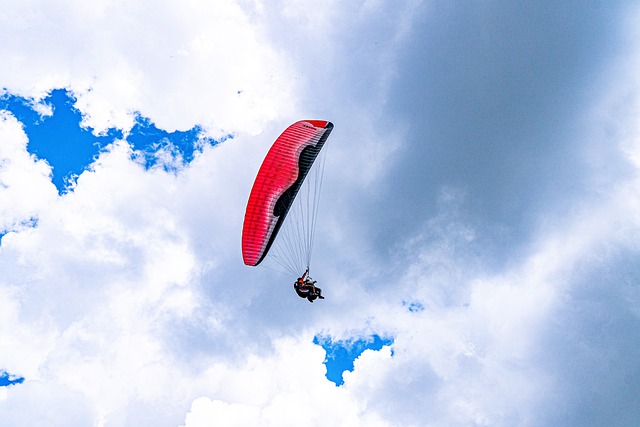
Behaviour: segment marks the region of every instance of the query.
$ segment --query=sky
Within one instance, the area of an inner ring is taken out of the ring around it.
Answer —
[[[634,1],[514,1],[328,0],[110,1],[3,1],[0,19],[0,251],[0,426],[312,426],[316,425],[383,426],[636,426],[640,417],[640,3]],[[242,264],[240,241],[244,211],[254,177],[271,143],[290,124],[301,119],[329,120],[336,126],[329,137],[312,272],[327,299],[310,304],[294,295],[291,277]]]

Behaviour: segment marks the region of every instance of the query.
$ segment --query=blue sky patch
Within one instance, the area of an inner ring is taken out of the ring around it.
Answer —
[[[354,367],[354,362],[365,350],[369,349],[379,351],[384,346],[388,346],[393,344],[393,338],[383,338],[376,334],[366,339],[355,339],[333,341],[330,337],[315,336],[313,341],[315,345],[319,345],[326,351],[326,357],[324,363],[327,370],[326,377],[338,386],[344,384],[343,375],[343,371],[353,371]]]
[[[24,378],[15,376],[10,374],[5,371],[0,370],[0,387],[3,387],[15,384],[19,384],[23,383],[24,379]]]
[[[110,129],[103,135],[94,136],[92,127],[81,127],[82,113],[74,107],[76,100],[72,93],[65,89],[55,89],[39,104],[49,106],[52,114],[41,114],[32,100],[13,95],[5,91],[0,97],[0,109],[10,111],[22,124],[29,140],[27,150],[39,158],[45,160],[52,166],[53,174],[52,181],[60,194],[68,190],[68,183],[88,168],[100,151],[115,140],[123,138],[123,131],[116,129]],[[202,128],[198,125],[187,131],[167,132],[158,128],[147,118],[138,115],[127,140],[138,153],[144,156],[145,167],[150,168],[157,164],[159,159],[158,152],[169,153],[172,159],[180,158],[184,163],[189,163],[193,158],[195,152],[201,150],[204,145],[214,145],[232,137],[228,135],[218,141],[202,136]]]
[[[421,303],[417,301],[403,301],[402,304],[407,310],[413,313],[415,313],[420,312],[424,310],[424,305]]]
[[[81,173],[91,164],[102,148],[117,138],[122,138],[122,132],[111,128],[105,135],[99,136],[93,135],[92,128],[80,126],[82,115],[74,106],[76,100],[70,92],[65,89],[55,89],[42,101],[51,107],[53,115],[42,115],[35,110],[33,101],[20,97],[8,94],[0,98],[0,108],[10,111],[22,124],[29,140],[27,148],[29,152],[35,155],[40,159],[45,159],[51,166],[53,170],[52,181],[61,195],[66,190],[68,182]]]
[[[230,134],[217,141],[211,138],[202,137],[203,130],[200,126],[196,126],[189,130],[169,132],[158,128],[147,118],[138,115],[127,141],[131,144],[134,150],[136,150],[144,156],[145,163],[145,167],[148,168],[155,166],[158,162],[158,157],[156,154],[161,150],[171,153],[173,158],[180,156],[185,164],[192,161],[196,152],[201,150],[204,145],[214,145],[232,137]],[[168,165],[164,164],[164,168],[168,170]]]

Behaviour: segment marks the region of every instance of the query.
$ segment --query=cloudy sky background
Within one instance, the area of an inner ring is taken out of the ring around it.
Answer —
[[[636,425],[640,414],[640,4],[632,1],[529,2],[499,1],[273,1],[55,2],[3,2],[0,14],[0,83],[4,96],[30,98],[44,120],[53,112],[45,100],[52,90],[64,88],[73,96],[84,126],[112,138],[62,194],[52,182],[51,164],[29,152],[24,126],[11,111],[0,114],[0,370],[25,381],[0,388],[0,425],[102,426],[315,425],[527,425]],[[303,118],[331,120],[336,126],[328,142],[323,199],[313,270],[328,299],[311,304],[294,296],[289,278],[265,269],[244,267],[240,252],[242,217],[253,179],[273,139],[289,124]],[[164,145],[150,168],[128,139],[140,117],[166,133],[199,130],[201,151],[186,163]],[[340,387],[326,378],[325,350],[314,341],[347,342],[376,335],[393,344],[362,353]],[[50,135],[53,144],[65,135]]]

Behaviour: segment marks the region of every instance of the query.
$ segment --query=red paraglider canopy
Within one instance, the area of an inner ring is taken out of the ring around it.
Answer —
[[[250,266],[256,266],[263,260],[270,248],[304,179],[333,128],[332,122],[317,120],[306,120],[296,122],[287,128],[274,143],[265,158],[255,180],[248,202],[244,220],[242,236],[242,251],[244,263]]]

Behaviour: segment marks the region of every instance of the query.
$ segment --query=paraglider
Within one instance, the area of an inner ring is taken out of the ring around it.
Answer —
[[[308,275],[308,268],[303,275],[297,279],[294,283],[294,289],[299,297],[308,299],[309,302],[313,302],[316,298],[323,299],[325,298],[322,295],[322,290],[315,286],[316,281],[312,279]]]
[[[313,183],[305,182],[334,126],[331,122],[319,120],[303,120],[292,124],[277,138],[264,159],[253,185],[246,208],[242,233],[242,253],[244,263],[249,266],[258,266],[269,254],[271,258],[295,277],[302,271],[307,271],[301,277],[304,286],[299,286],[303,292],[311,290],[316,297],[323,299],[320,294],[316,294],[314,283],[306,283],[310,266],[324,162],[314,167],[309,180]]]

